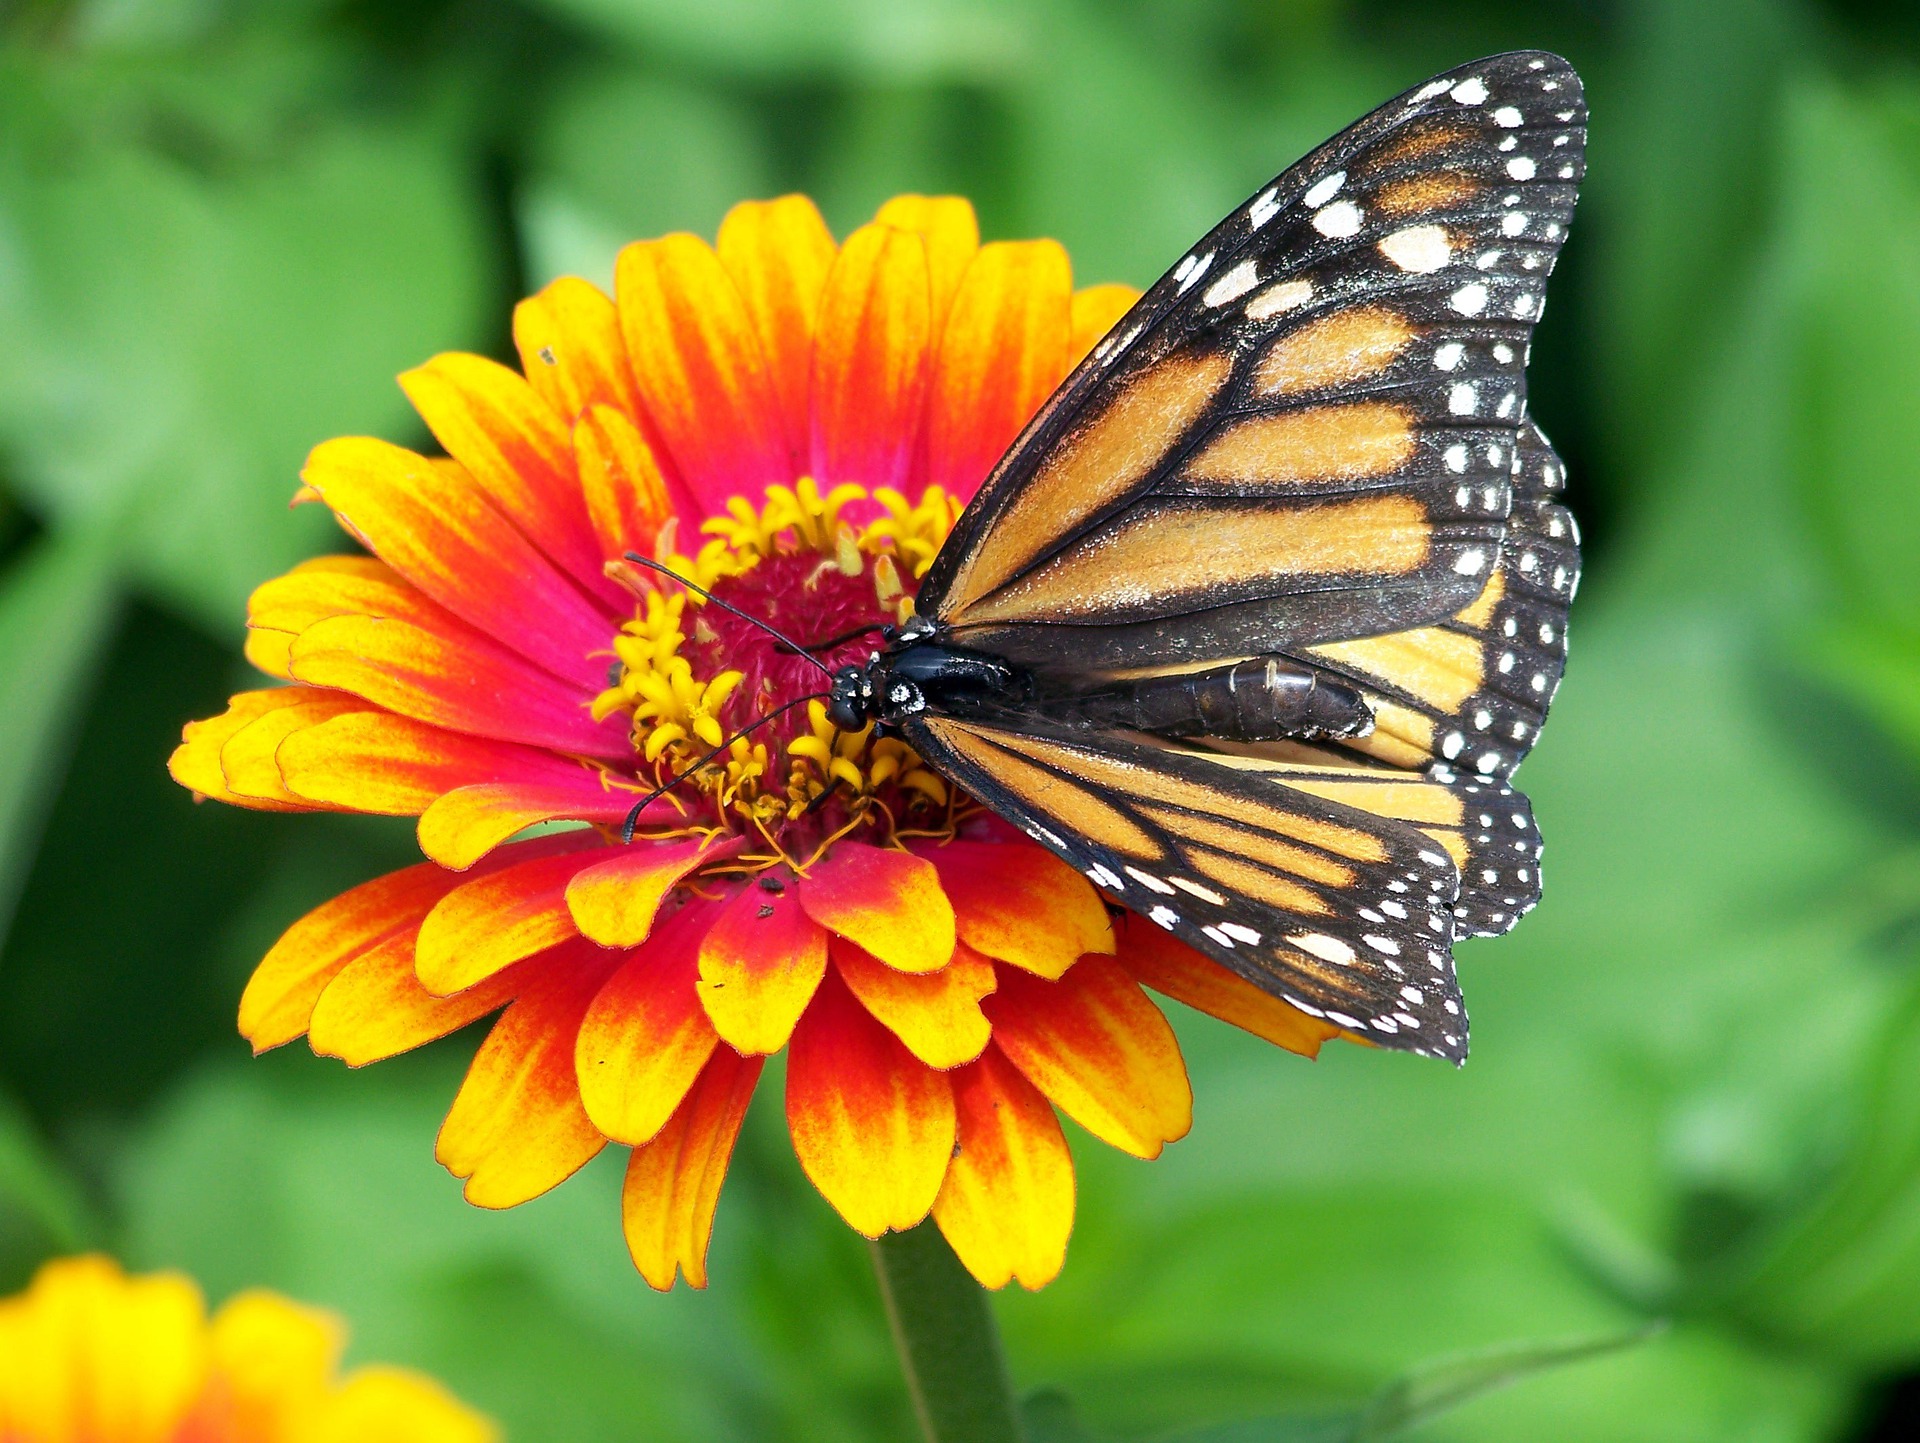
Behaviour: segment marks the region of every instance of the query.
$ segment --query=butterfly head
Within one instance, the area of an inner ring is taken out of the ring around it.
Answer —
[[[874,711],[875,685],[870,666],[848,665],[839,668],[832,674],[826,715],[834,727],[844,732],[857,732],[866,726]]]

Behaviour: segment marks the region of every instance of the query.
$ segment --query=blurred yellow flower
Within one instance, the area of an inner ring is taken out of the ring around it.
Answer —
[[[0,1439],[5,1443],[495,1443],[495,1426],[426,1376],[396,1368],[369,1365],[340,1379],[336,1368],[346,1335],[339,1318],[260,1289],[234,1296],[209,1319],[198,1285],[178,1272],[128,1277],[111,1258],[85,1256],[47,1262],[25,1292],[0,1302]]]

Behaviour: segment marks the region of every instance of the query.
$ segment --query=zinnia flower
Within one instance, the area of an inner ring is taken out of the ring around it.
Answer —
[[[496,1428],[425,1376],[393,1367],[367,1366],[340,1380],[336,1369],[346,1333],[338,1318],[263,1290],[241,1293],[208,1318],[198,1286],[182,1274],[162,1273],[128,1278],[110,1258],[87,1256],[48,1262],[25,1292],[0,1302],[0,1439],[7,1443],[494,1443]]]
[[[619,258],[615,299],[579,279],[560,279],[516,310],[520,373],[475,355],[441,355],[401,380],[447,459],[360,437],[325,442],[310,457],[299,498],[324,502],[373,555],[322,557],[262,586],[250,600],[248,657],[287,684],[238,695],[225,715],[188,726],[172,774],[197,793],[248,807],[415,815],[426,863],[360,886],[295,923],[259,967],[242,1000],[240,1030],[261,1050],[307,1035],[314,1050],[360,1065],[404,1051],[502,1008],[441,1129],[437,1154],[480,1206],[509,1207],[553,1187],[612,1141],[633,1148],[624,1194],[625,1235],[648,1282],[701,1284],[717,1193],[764,1059],[786,1049],[786,1117],[802,1169],[849,1224],[870,1237],[933,1217],[982,1284],[1041,1286],[1060,1269],[1073,1214],[1073,1168],[1055,1108],[1112,1146],[1149,1159],[1190,1127],[1191,1095],[1174,1033],[1142,983],[1310,1056],[1332,1031],[1107,906],[1084,878],[953,789],[897,740],[829,726],[819,666],[718,605],[622,558],[641,553],[795,638],[829,668],[868,657],[879,626],[899,622],[960,509],[1031,414],[1136,295],[1122,286],[1073,291],[1068,256],[1052,241],[981,245],[966,201],[903,196],[837,246],[812,203],[800,197],[737,206],[711,246],[687,234],[631,245]],[[629,843],[620,823],[654,787],[718,749],[711,763],[644,809]]]

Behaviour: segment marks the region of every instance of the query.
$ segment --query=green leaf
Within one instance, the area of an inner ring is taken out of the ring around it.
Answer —
[[[666,53],[718,71],[765,77],[829,77],[891,82],[990,80],[1029,58],[1030,41],[1020,8],[979,0],[929,0],[908,6],[889,0],[707,0],[697,5],[677,0],[541,0],[546,7],[621,42]]]
[[[128,64],[108,58],[17,52],[0,57],[0,333],[0,432],[20,494],[57,527],[111,524],[126,543],[126,565],[173,603],[234,635],[248,589],[332,537],[319,510],[286,511],[306,450],[332,434],[356,431],[408,435],[416,429],[391,378],[404,367],[480,336],[489,277],[479,202],[448,139],[429,123],[371,116],[325,82],[323,56],[260,44],[221,46]]]
[[[1786,1219],[1745,1278],[1734,1288],[1726,1305],[1773,1336],[1791,1339],[1798,1346],[1869,1369],[1905,1367],[1920,1350],[1920,1297],[1913,1284],[1920,1271],[1920,988],[1915,988],[1873,1056],[1864,1107],[1843,1162],[1829,1183]],[[1915,881],[1920,883],[1920,853],[1904,858]]]
[[[1801,490],[1840,594],[1859,611],[1920,632],[1920,590],[1914,586],[1915,556],[1920,553],[1920,486],[1915,486],[1913,458],[1920,450],[1920,408],[1914,405],[1913,343],[1920,330],[1920,85],[1889,80],[1868,90],[1828,83],[1801,87],[1788,108],[1787,187],[1790,235],[1800,269],[1795,453]]]
[[[1609,421],[1603,439],[1648,498],[1657,502],[1662,461],[1691,426],[1703,392],[1713,388],[1723,368],[1718,346],[1752,309],[1748,281],[1764,262],[1777,167],[1774,148],[1783,81],[1804,55],[1806,21],[1792,0],[1726,0],[1705,6],[1690,0],[1637,0],[1619,8],[1619,48],[1593,64],[1589,78],[1595,118],[1593,163],[1582,204],[1583,218],[1572,239],[1578,262],[1593,266],[1604,300],[1592,309],[1597,367],[1609,383],[1592,396]]]
[[[73,1253],[98,1242],[99,1230],[79,1187],[42,1142],[31,1119],[9,1098],[0,1094],[0,1297],[17,1289],[38,1262],[51,1253]]]
[[[760,1366],[728,1292],[653,1294],[634,1274],[619,1234],[621,1159],[609,1154],[543,1198],[504,1213],[471,1208],[432,1156],[434,1133],[459,1081],[458,1057],[471,1042],[399,1059],[359,1076],[291,1049],[266,1060],[209,1072],[169,1098],[121,1159],[116,1192],[126,1223],[125,1253],[132,1266],[182,1266],[217,1300],[245,1287],[266,1286],[339,1310],[352,1324],[352,1358],[419,1366],[501,1421],[509,1438],[599,1438],[643,1436],[661,1443],[722,1443],[770,1436]]]
[[[77,725],[75,715],[86,695],[90,664],[97,662],[117,611],[118,587],[112,548],[101,533],[45,538],[0,575],[0,695],[7,697],[8,739],[0,755],[0,943],[4,943],[17,899],[32,862],[46,810],[64,772]]]
[[[1477,1396],[1507,1387],[1544,1372],[1597,1358],[1638,1345],[1664,1330],[1665,1324],[1656,1323],[1626,1332],[1568,1341],[1512,1344],[1421,1366],[1389,1385],[1361,1411],[1352,1434],[1354,1443],[1369,1443],[1397,1435],[1457,1407]]]
[[[685,229],[711,238],[727,208],[739,200],[768,193],[770,165],[750,115],[735,99],[709,88],[655,79],[633,70],[605,68],[573,80],[562,91],[540,132],[532,174],[519,210],[531,277],[541,284],[563,273],[583,276],[611,289],[615,254],[628,241]]]

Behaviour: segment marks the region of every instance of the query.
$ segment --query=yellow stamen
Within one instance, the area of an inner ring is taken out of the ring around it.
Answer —
[[[664,563],[703,588],[746,574],[770,557],[816,555],[822,567],[853,579],[870,570],[877,615],[896,623],[912,613],[902,576],[922,577],[961,510],[959,502],[936,486],[913,503],[894,490],[842,484],[822,493],[813,478],[801,477],[792,486],[770,485],[759,508],[736,496],[724,514],[705,521],[696,555],[676,552],[680,528],[670,521],[658,540]],[[840,788],[854,814],[883,816],[887,828],[900,806],[947,806],[947,788],[910,748],[893,738],[874,739],[871,728],[844,734],[830,725],[820,701],[807,706],[807,729],[785,748],[786,763],[776,771],[765,740],[737,739],[693,780],[723,812],[772,840],[770,829],[806,814],[829,788]],[[664,777],[691,764],[726,739],[725,706],[746,679],[739,669],[699,677],[683,653],[691,643],[713,642],[701,599],[679,589],[656,590],[650,573],[640,587],[641,604],[611,645],[617,669],[610,685],[591,704],[595,720],[626,712],[637,752]],[[859,530],[841,518],[847,507],[872,499],[884,512]],[[890,806],[875,796],[882,787],[905,793]]]

